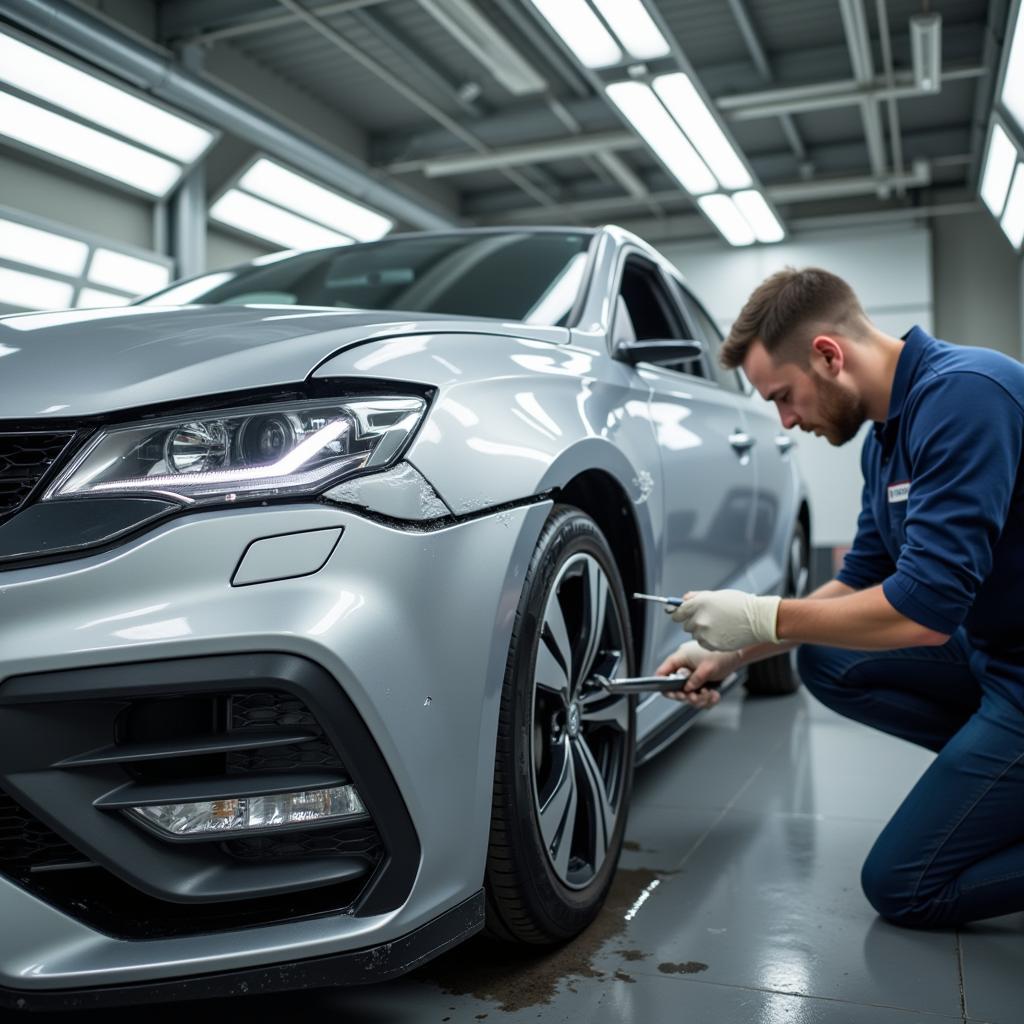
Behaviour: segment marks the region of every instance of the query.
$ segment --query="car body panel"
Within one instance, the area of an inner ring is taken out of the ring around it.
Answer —
[[[394,774],[422,845],[420,869],[407,903],[395,913],[364,918],[344,914],[207,935],[127,943],[98,934],[0,878],[0,919],[19,921],[18,929],[0,929],[0,985],[18,988],[89,985],[99,972],[107,984],[231,969],[381,943],[405,934],[481,888],[488,830],[470,825],[489,820],[498,706],[511,632],[526,566],[552,504],[543,501],[430,531],[396,529],[341,509],[313,505],[207,513],[181,518],[113,552],[58,565],[11,571],[3,575],[0,600],[4,613],[4,676],[247,650],[282,651],[305,656],[326,668],[355,704]],[[326,566],[314,576],[232,588],[230,579],[246,546],[261,537],[340,527],[344,533]],[[426,660],[421,654],[456,621],[460,638]],[[436,601],[436,586],[444,580],[446,601]],[[498,583],[481,589],[481,575]]]

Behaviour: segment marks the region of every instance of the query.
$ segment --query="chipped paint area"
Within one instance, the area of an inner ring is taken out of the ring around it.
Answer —
[[[646,470],[639,470],[637,474],[632,480],[633,485],[637,490],[638,496],[633,499],[635,504],[640,505],[647,501],[654,489],[654,480],[652,474]]]

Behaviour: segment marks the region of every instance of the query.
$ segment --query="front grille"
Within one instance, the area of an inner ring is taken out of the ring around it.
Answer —
[[[0,518],[9,515],[21,507],[73,438],[73,432],[24,432],[20,433],[0,433]]]

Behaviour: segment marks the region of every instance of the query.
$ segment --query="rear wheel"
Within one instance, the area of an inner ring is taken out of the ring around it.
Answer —
[[[528,569],[514,627],[502,694],[497,741],[491,835],[486,876],[488,930],[498,938],[542,945],[567,940],[585,928],[599,912],[613,876],[621,848],[633,776],[635,735],[633,699],[606,694],[594,681],[595,672],[607,676],[634,672],[628,610],[624,591],[611,551],[596,523],[574,507],[556,506],[545,526]]]
[[[757,695],[778,695],[791,694],[798,689],[800,682],[796,667],[796,651],[792,650],[749,666],[745,685],[749,693]],[[806,595],[809,577],[809,544],[803,524],[797,520],[789,547],[785,597],[801,597]]]

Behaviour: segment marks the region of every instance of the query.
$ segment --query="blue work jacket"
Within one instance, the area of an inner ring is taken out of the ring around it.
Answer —
[[[974,647],[1010,666],[1021,666],[1020,681],[1024,683],[1024,481],[1020,467],[1024,440],[1024,365],[993,350],[947,344],[915,326],[904,337],[905,344],[898,360],[887,419],[875,424],[862,449],[864,488],[856,538],[837,579],[858,590],[881,583],[888,602],[904,616],[930,629],[950,634],[962,625]]]

